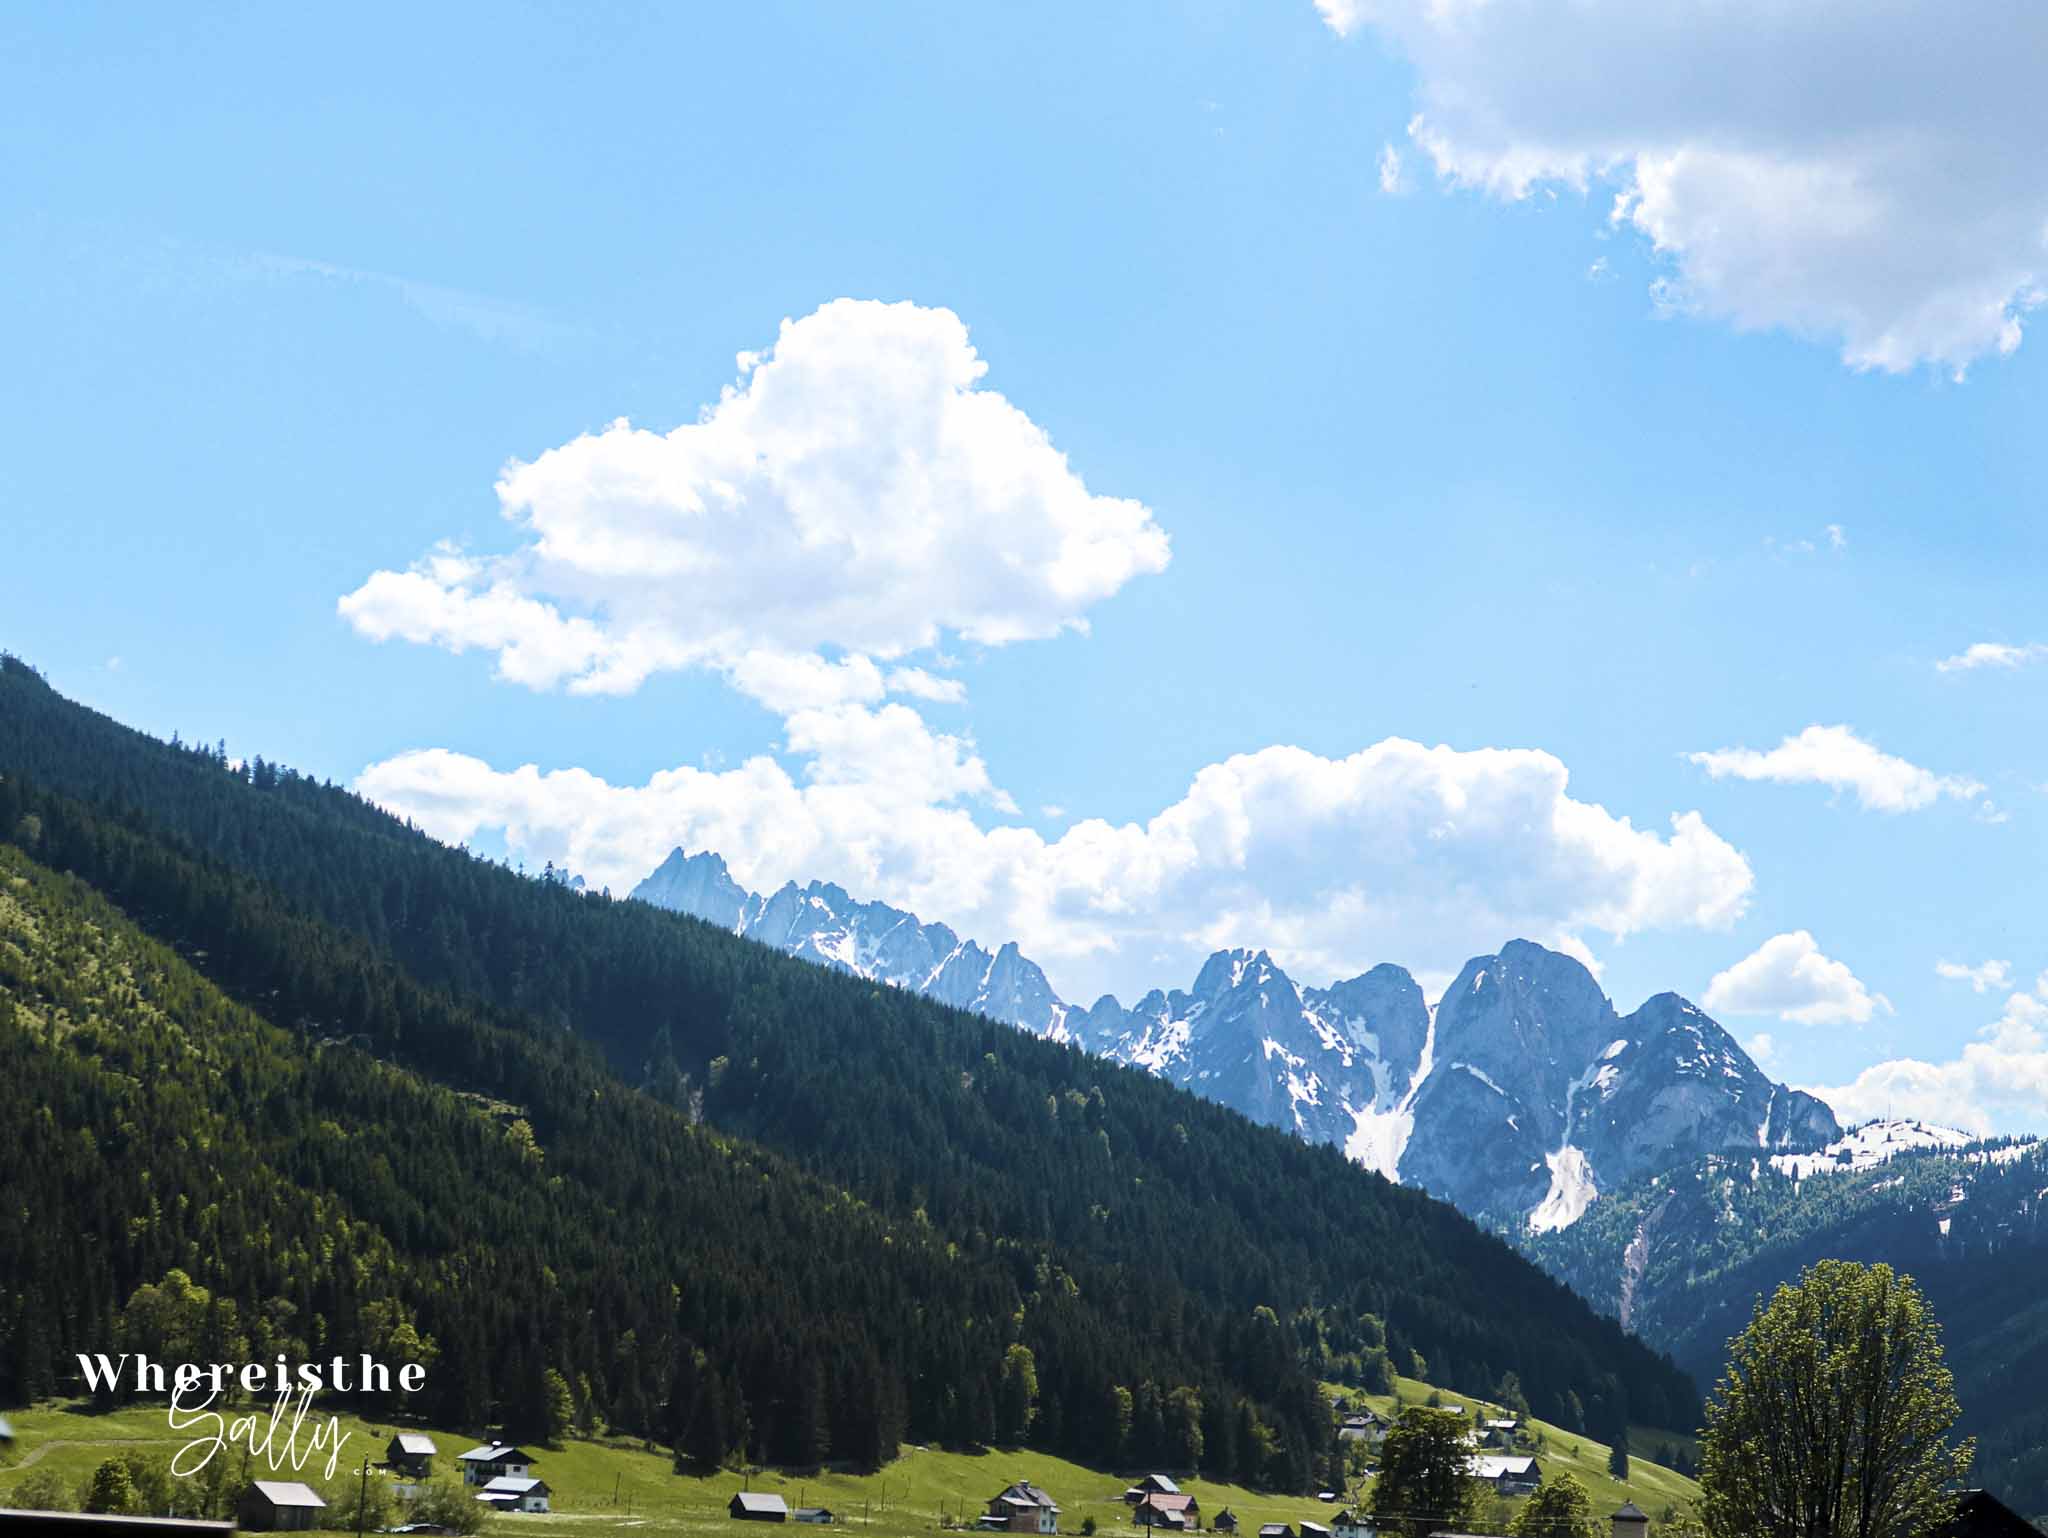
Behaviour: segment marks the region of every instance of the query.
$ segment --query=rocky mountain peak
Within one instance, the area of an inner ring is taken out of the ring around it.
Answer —
[[[1351,1157],[1508,1228],[1569,1226],[1607,1188],[1663,1161],[1732,1148],[1795,1150],[1824,1146],[1841,1131],[1820,1101],[1770,1081],[1727,1032],[1689,1000],[1661,993],[1623,1020],[1579,959],[1521,938],[1467,962],[1432,1012],[1412,974],[1387,962],[1325,988],[1298,986],[1265,949],[1236,946],[1208,956],[1187,991],[1152,989],[1128,1010],[1108,994],[1084,1011],[1065,1003],[1013,940],[994,950],[886,904],[858,901],[835,883],[785,884],[766,899],[745,892],[715,854],[674,852],[633,895],[713,921],[798,956],[892,984],[1143,1068],[1312,1141],[1336,1143]]]

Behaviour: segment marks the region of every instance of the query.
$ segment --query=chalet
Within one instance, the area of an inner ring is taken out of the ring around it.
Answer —
[[[525,1451],[509,1444],[493,1442],[469,1450],[457,1456],[465,1484],[476,1486],[486,1485],[496,1478],[505,1477],[523,1478],[530,1475],[534,1461]]]
[[[298,1531],[311,1529],[328,1503],[303,1482],[255,1480],[239,1504],[237,1516],[240,1528],[253,1531]]]
[[[1369,1410],[1346,1414],[1337,1433],[1341,1442],[1362,1442],[1375,1447],[1383,1441],[1386,1434],[1387,1424],[1384,1418]]]
[[[834,1514],[826,1507],[799,1507],[794,1510],[793,1517],[794,1522],[816,1525],[831,1525],[835,1520]]]
[[[13,1439],[13,1433],[11,1427],[4,1417],[0,1417],[0,1444],[10,1443]]]
[[[1288,1523],[1268,1523],[1261,1525],[1258,1531],[1258,1538],[1295,1538],[1294,1530]]]
[[[1612,1538],[1647,1538],[1650,1523],[1648,1515],[1631,1502],[1626,1502],[1611,1515]]]
[[[1984,1490],[1969,1490],[1961,1493],[1957,1501],[1956,1513],[1949,1523],[1937,1529],[1938,1538],[2041,1538],[2041,1530]]]
[[[1231,1508],[1225,1507],[1218,1512],[1212,1524],[1215,1531],[1220,1533],[1235,1534],[1238,1529],[1238,1520]]]
[[[1018,1533],[1052,1534],[1057,1532],[1060,1508],[1046,1492],[1024,1480],[1019,1480],[988,1500],[986,1518],[1000,1521],[1000,1530]]]
[[[1147,1492],[1133,1509],[1133,1521],[1135,1525],[1181,1531],[1197,1528],[1200,1520],[1199,1503],[1193,1495],[1178,1492],[1169,1493]]]
[[[1537,1460],[1530,1456],[1479,1455],[1471,1459],[1470,1470],[1473,1477],[1492,1485],[1500,1496],[1521,1496],[1533,1493],[1541,1484],[1541,1472]]]
[[[385,1464],[396,1474],[409,1478],[422,1478],[430,1475],[432,1462],[437,1453],[437,1446],[429,1435],[413,1432],[401,1432],[391,1437],[385,1451]]]
[[[499,1511],[548,1513],[551,1490],[543,1480],[528,1476],[504,1475],[493,1478],[481,1488],[475,1499]]]
[[[789,1509],[783,1497],[778,1494],[742,1491],[733,1496],[728,1505],[728,1516],[734,1520],[785,1522],[789,1517]]]
[[[1331,1526],[1334,1538],[1375,1538],[1375,1529],[1369,1518],[1352,1508],[1347,1508],[1334,1515]]]
[[[1483,1440],[1489,1445],[1505,1448],[1511,1447],[1514,1439],[1520,1428],[1519,1420],[1511,1418],[1486,1419],[1481,1426]]]
[[[1181,1493],[1177,1484],[1172,1478],[1163,1474],[1153,1473],[1146,1476],[1138,1482],[1137,1488],[1143,1492],[1166,1495],[1175,1495]]]
[[[1303,1520],[1299,1525],[1300,1538],[1334,1538],[1330,1528],[1318,1523]]]

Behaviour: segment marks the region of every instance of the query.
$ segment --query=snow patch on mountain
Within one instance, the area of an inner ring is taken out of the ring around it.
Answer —
[[[1959,1150],[1979,1140],[1963,1131],[1910,1120],[1878,1120],[1855,1127],[1839,1139],[1814,1152],[1772,1155],[1770,1165],[1779,1173],[1803,1180],[1821,1172],[1868,1169],[1884,1164],[1900,1154],[1929,1150]]]
[[[1597,1188],[1583,1151],[1568,1143],[1544,1157],[1550,1173],[1550,1187],[1543,1200],[1529,1217],[1528,1226],[1532,1233],[1550,1232],[1565,1228],[1578,1221],[1597,1196]]]

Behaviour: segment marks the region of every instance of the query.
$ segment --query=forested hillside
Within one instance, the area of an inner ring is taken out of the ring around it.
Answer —
[[[35,1118],[39,1153],[0,1172],[0,1289],[21,1300],[22,1326],[0,1351],[0,1394],[35,1391],[71,1350],[101,1347],[127,1293],[175,1265],[300,1339],[347,1346],[402,1314],[441,1351],[432,1378],[449,1420],[543,1415],[549,1371],[560,1372],[583,1412],[620,1426],[790,1455],[861,1456],[859,1422],[937,1442],[1028,1435],[1045,1448],[1162,1458],[1199,1428],[1205,1467],[1295,1489],[1318,1476],[1330,1446],[1314,1380],[1377,1370],[1379,1351],[1423,1353],[1437,1381],[1483,1393],[1513,1370],[1540,1412],[1562,1421],[1573,1398],[1599,1423],[1690,1424],[1697,1400],[1686,1378],[1449,1208],[1148,1077],[894,991],[816,969],[647,905],[580,895],[441,847],[345,792],[261,762],[161,744],[65,701],[12,658],[0,670],[0,830],[13,844],[19,908],[66,950],[11,943],[9,1050],[28,1066],[7,1086],[9,1123]],[[57,1003],[67,986],[124,968],[155,981]],[[239,1164],[187,1127],[207,1119],[249,1145]],[[126,948],[82,968],[89,932]],[[1019,1345],[1035,1365],[1036,1415],[1029,1407]],[[98,1023],[52,1034],[54,1014]]]

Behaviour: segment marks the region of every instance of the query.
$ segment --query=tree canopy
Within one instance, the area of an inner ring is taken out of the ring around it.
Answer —
[[[1449,1412],[1413,1405],[1403,1410],[1387,1433],[1381,1449],[1380,1472],[1369,1497],[1368,1508],[1378,1529],[1423,1538],[1434,1532],[1473,1527],[1484,1497],[1480,1483],[1470,1473],[1470,1455],[1464,1419]]]
[[[1913,1280],[1885,1266],[1824,1259],[1756,1308],[1752,1321],[1731,1344],[1727,1368],[1709,1400],[1701,1461],[1705,1522],[1711,1538],[1914,1538],[1935,1531],[1953,1515],[1955,1495],[1970,1467],[1974,1444],[1949,1439],[1959,1412],[1935,1319]]]

